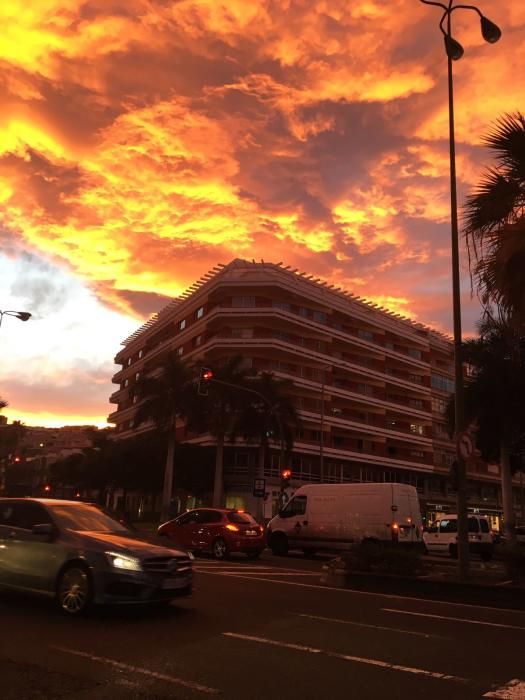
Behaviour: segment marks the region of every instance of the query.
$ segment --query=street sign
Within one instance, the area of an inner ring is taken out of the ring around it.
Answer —
[[[473,455],[474,447],[472,436],[468,431],[464,431],[459,433],[456,441],[457,454],[459,458],[466,460]]]
[[[279,495],[278,502],[279,500],[279,506],[281,510],[285,507],[289,500],[289,496],[287,492],[286,491],[282,491]]]
[[[265,479],[254,479],[253,486],[253,497],[264,497],[266,493],[266,483]]]

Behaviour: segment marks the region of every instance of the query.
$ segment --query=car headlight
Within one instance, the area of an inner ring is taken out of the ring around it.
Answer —
[[[138,558],[133,556],[115,552],[105,552],[108,561],[114,568],[131,571],[142,571],[141,561]]]

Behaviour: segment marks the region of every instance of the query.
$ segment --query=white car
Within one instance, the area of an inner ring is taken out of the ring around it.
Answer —
[[[423,539],[428,553],[443,553],[448,554],[452,557],[457,557],[457,515],[447,515],[425,529]],[[468,515],[468,529],[469,551],[480,555],[482,559],[487,561],[491,559],[493,554],[493,535],[486,517],[475,515]]]

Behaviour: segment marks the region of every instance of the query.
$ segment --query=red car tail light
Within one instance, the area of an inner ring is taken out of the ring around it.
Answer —
[[[239,529],[236,525],[229,523],[224,527],[229,530],[233,532],[238,532],[239,530]]]

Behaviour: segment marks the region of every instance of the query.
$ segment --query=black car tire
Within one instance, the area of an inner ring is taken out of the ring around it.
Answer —
[[[227,558],[229,554],[228,546],[226,542],[223,537],[219,537],[214,540],[212,547],[212,553],[215,559],[219,560],[223,560]]]
[[[289,547],[287,536],[281,533],[276,533],[271,535],[270,546],[273,554],[277,556],[287,556]]]
[[[62,570],[57,580],[56,593],[56,601],[61,611],[65,614],[73,616],[80,615],[88,611],[92,603],[93,597],[93,587],[90,573],[87,567],[80,563],[75,563],[69,565]]]

